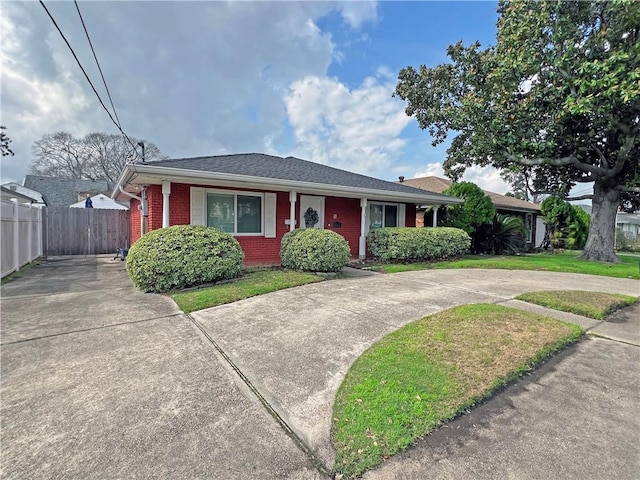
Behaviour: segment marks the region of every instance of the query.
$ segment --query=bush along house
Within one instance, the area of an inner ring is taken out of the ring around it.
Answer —
[[[525,250],[531,251],[542,243],[545,228],[540,213],[540,205],[490,191],[483,190],[495,205],[497,213],[521,218],[525,226]],[[432,192],[443,192],[452,185],[450,180],[432,176],[428,176],[406,180],[401,176],[399,183]],[[431,225],[437,223],[437,208],[427,209],[428,205],[419,205],[416,214],[416,226]]]
[[[190,224],[214,227],[234,235],[242,247],[247,265],[272,265],[280,263],[280,244],[284,234],[297,228],[320,228],[333,230],[343,236],[349,243],[352,258],[366,258],[366,236],[370,230],[382,227],[415,226],[416,205],[443,205],[461,203],[460,199],[362,175],[293,157],[282,157],[252,153],[166,160],[126,165],[111,196],[118,201],[129,200],[132,243],[147,231],[175,225]]]

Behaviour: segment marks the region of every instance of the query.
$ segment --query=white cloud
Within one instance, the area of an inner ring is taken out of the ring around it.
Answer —
[[[482,189],[496,193],[503,194],[511,190],[511,186],[501,178],[499,170],[492,167],[471,166],[467,168],[461,180],[474,183]],[[443,170],[442,163],[430,163],[415,173],[413,178],[428,176],[434,176],[446,178]]]
[[[292,83],[307,77],[324,78],[337,53],[331,35],[318,27],[318,20],[331,12],[339,12],[354,32],[366,22],[376,22],[377,12],[373,3],[283,2],[83,2],[80,6],[99,58],[124,129],[131,135],[153,141],[170,157],[253,151],[277,152],[288,120],[283,101]],[[2,177],[20,181],[31,160],[31,145],[44,134],[63,129],[79,136],[97,130],[117,132],[98,102],[61,38],[40,6],[36,2],[3,3],[1,64],[2,72],[2,120],[16,156],[2,158]],[[73,3],[53,2],[49,7],[106,102],[106,97]]]
[[[351,89],[336,79],[314,76],[308,76],[291,84],[289,93],[284,97],[289,122],[293,128],[297,143],[295,154],[320,163],[328,164],[360,173],[374,175],[382,173],[402,152],[405,142],[400,136],[403,129],[412,121],[404,112],[404,106],[399,100],[392,98],[393,86],[385,74],[381,77],[367,77],[359,87]]]
[[[342,16],[352,28],[359,29],[364,23],[371,22],[376,22],[378,18],[377,13],[377,2],[373,1],[351,1],[344,4],[343,5],[340,10]]]
[[[429,163],[422,169],[416,172],[412,178],[418,178],[428,176],[435,176],[443,178],[446,178],[442,167],[442,163]]]

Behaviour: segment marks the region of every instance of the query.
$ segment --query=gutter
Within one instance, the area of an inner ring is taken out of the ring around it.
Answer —
[[[141,202],[142,202],[142,198],[131,193],[126,191],[119,183],[117,186],[117,187],[120,193],[121,193],[129,197],[137,200]]]

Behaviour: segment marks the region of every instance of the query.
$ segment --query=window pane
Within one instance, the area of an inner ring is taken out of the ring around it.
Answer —
[[[234,233],[234,195],[212,194],[207,194],[207,226],[217,228],[225,232]]]
[[[261,197],[253,196],[247,196],[237,195],[237,209],[238,213],[237,220],[237,233],[261,233],[262,228],[261,211]]]
[[[385,205],[384,227],[397,227],[397,212],[398,208],[394,205]]]
[[[382,227],[383,211],[383,205],[371,204],[370,207],[370,220],[369,231],[374,230]]]

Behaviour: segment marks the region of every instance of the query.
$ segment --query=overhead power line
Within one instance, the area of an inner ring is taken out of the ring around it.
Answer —
[[[104,103],[76,54],[74,50],[58,25],[56,21],[42,0],[38,0],[51,20],[71,52],[78,65],[99,101],[101,106],[107,113],[110,119],[126,139],[131,146],[136,155],[139,155],[135,146],[131,140],[121,127],[118,121],[116,121],[111,113]]]
[[[103,82],[106,91],[118,125],[121,127],[121,124],[108,87],[102,70],[95,51],[85,23],[79,8],[78,1],[74,0],[74,3],[84,30],[89,44],[94,58]]]

